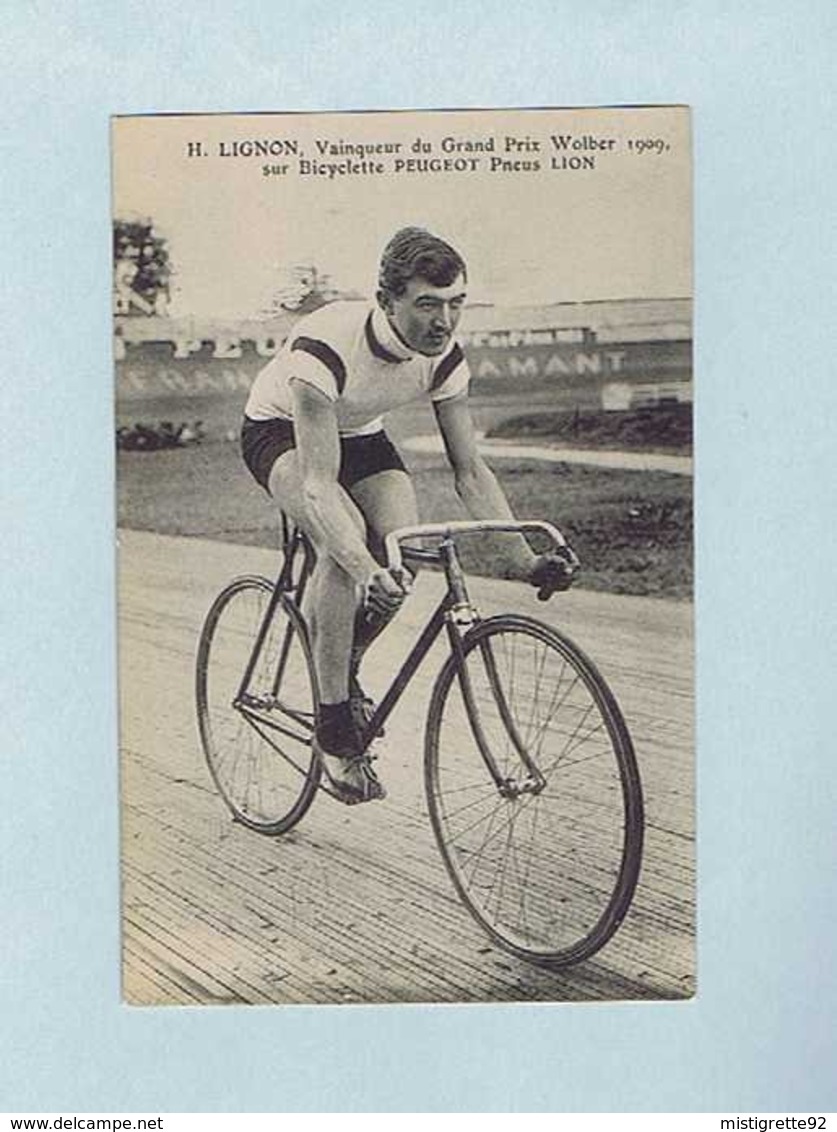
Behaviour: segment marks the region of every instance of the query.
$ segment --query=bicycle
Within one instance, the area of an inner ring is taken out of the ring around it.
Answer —
[[[566,635],[530,616],[504,613],[482,619],[470,599],[455,539],[478,531],[541,532],[557,547],[566,545],[561,533],[548,523],[491,521],[429,524],[396,531],[385,540],[389,568],[396,571],[411,563],[441,565],[447,582],[444,595],[363,729],[363,746],[368,750],[437,637],[446,631],[450,651],[436,678],[426,718],[424,780],[432,828],[453,885],[471,915],[495,943],[520,958],[551,969],[565,967],[590,957],[610,939],[627,913],[640,873],[644,827],[642,789],[632,742],[616,699],[590,659]],[[300,602],[313,565],[313,553],[305,537],[283,520],[283,562],[275,583],[262,576],[239,576],[222,590],[208,612],[198,647],[196,691],[200,736],[212,778],[235,819],[261,834],[282,835],[302,819],[319,791],[331,792],[311,747],[319,699],[314,664]]]

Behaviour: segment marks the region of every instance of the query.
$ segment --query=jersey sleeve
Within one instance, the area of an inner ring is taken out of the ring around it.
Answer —
[[[471,377],[470,370],[461,347],[457,341],[447,354],[440,361],[433,374],[430,391],[430,397],[433,402],[438,402],[452,398],[466,391]]]
[[[322,339],[302,334],[292,338],[288,355],[289,381],[299,380],[319,390],[332,402],[336,401],[342,392],[346,381],[346,365],[335,349]]]

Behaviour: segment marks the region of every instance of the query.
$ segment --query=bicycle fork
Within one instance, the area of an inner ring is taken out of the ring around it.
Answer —
[[[501,684],[496,661],[490,640],[480,640],[472,651],[466,649],[465,642],[469,629],[480,621],[480,615],[468,596],[464,573],[460,565],[453,540],[449,538],[442,542],[440,549],[453,600],[447,615],[446,622],[451,649],[457,661],[457,675],[470,726],[482,758],[501,796],[511,800],[527,794],[538,795],[546,787],[546,780],[537,765],[532,759],[512,717],[507,698]],[[509,740],[525,771],[522,777],[503,774],[495,758],[483,727],[467,662],[468,652],[479,651],[494,701]]]

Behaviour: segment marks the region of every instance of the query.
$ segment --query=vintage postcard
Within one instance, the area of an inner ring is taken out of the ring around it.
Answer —
[[[692,554],[692,237],[690,113],[684,106],[579,109],[132,116],[113,119],[113,290],[119,552],[122,984],[124,1001],[137,1005],[407,1003],[687,999],[696,990]]]

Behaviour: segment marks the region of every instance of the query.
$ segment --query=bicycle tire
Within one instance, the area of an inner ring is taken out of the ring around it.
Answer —
[[[461,657],[451,654],[436,679],[428,713],[425,747],[425,784],[432,825],[446,868],[464,905],[494,942],[518,957],[555,970],[588,959],[612,937],[628,911],[640,873],[644,825],[641,783],[630,735],[614,696],[592,662],[572,641],[544,623],[524,616],[502,615],[478,623],[463,637]],[[501,791],[486,760],[486,748],[504,785]],[[534,785],[539,773],[544,781],[540,790],[521,791],[527,782]],[[530,772],[521,750],[535,769]]]
[[[304,622],[292,599],[284,593],[276,606],[246,689],[241,687],[275,585],[261,576],[245,576],[234,579],[216,598],[205,619],[198,647],[196,669],[197,718],[202,746],[213,781],[236,820],[261,833],[273,836],[288,831],[303,817],[315,797],[322,771],[310,748],[318,699],[316,677]]]

